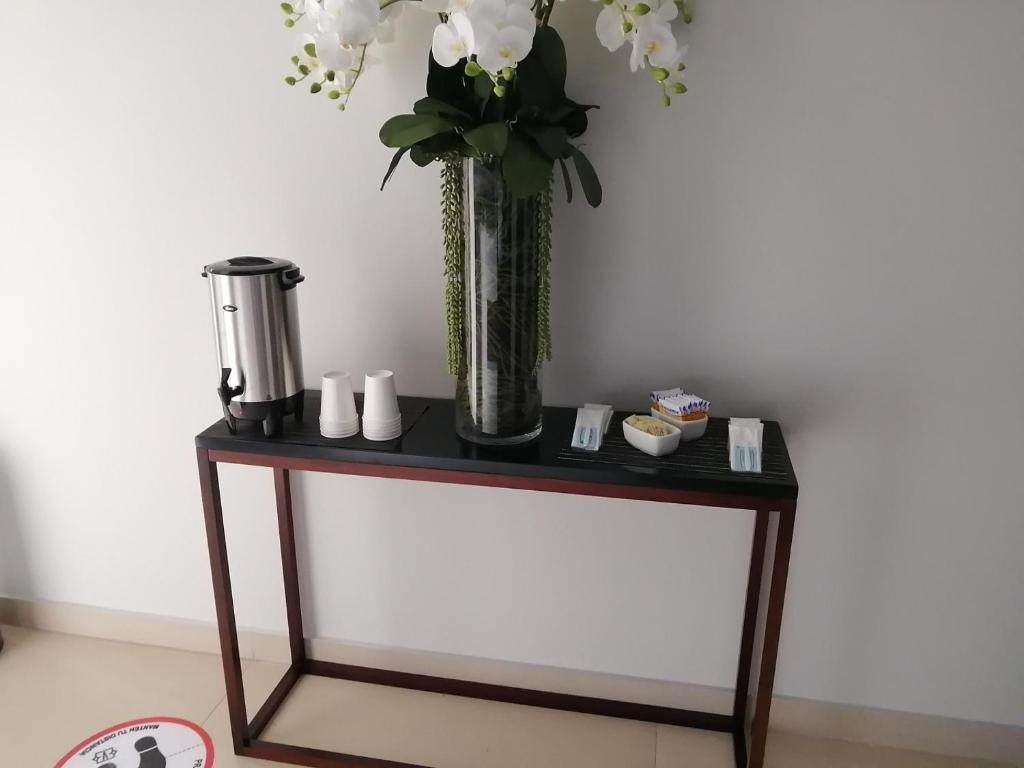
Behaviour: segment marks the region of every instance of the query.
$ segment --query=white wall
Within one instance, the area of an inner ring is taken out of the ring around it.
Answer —
[[[802,486],[778,684],[780,693],[1024,726],[1024,623],[1020,476],[1024,209],[1024,4],[1015,1],[705,1],[692,34],[689,94],[665,111],[650,83],[598,47],[590,30],[597,7],[581,2],[558,7],[558,22],[569,40],[572,95],[603,104],[585,141],[607,187],[603,208],[558,205],[554,309],[556,356],[546,376],[548,402],[640,404],[649,387],[682,382],[714,400],[716,411],[782,419]],[[390,155],[375,139],[378,126],[420,96],[430,18],[408,13],[386,64],[365,77],[345,114],[282,83],[291,44],[274,2],[82,3],[9,3],[0,30],[0,329],[0,592],[207,620],[213,617],[191,437],[218,415],[203,263],[248,252],[290,257],[310,276],[300,290],[306,374],[394,366],[405,393],[445,395],[436,171],[402,167],[385,193],[375,191]],[[751,537],[745,514],[356,479],[316,478],[299,483],[309,633],[355,640],[722,685],[731,681],[745,554]],[[254,469],[223,472],[241,623],[257,627],[284,627],[268,475]]]

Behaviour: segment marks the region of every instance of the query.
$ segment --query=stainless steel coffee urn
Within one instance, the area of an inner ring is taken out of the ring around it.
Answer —
[[[294,414],[297,422],[302,420],[304,390],[295,287],[305,279],[296,265],[288,260],[245,256],[218,262],[205,266],[203,274],[209,281],[220,375],[218,391],[229,431],[235,433],[238,420],[262,422],[264,434],[270,436],[280,433],[284,415]]]

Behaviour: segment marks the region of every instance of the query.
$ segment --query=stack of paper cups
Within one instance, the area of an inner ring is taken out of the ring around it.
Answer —
[[[359,418],[356,409],[351,379],[347,372],[327,372],[322,378],[322,392],[320,422],[321,435],[330,438],[341,438],[353,436],[359,432]]]
[[[389,370],[380,370],[366,375],[365,382],[363,412],[363,436],[369,440],[380,441],[395,439],[401,435],[402,428],[393,372]]]

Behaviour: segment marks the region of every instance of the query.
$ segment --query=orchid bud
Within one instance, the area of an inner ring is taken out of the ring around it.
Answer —
[[[295,22],[293,19],[289,18],[284,21],[284,26],[287,28],[291,28],[295,26]]]
[[[303,46],[304,51],[310,58],[316,58],[316,48],[314,43],[308,43]]]
[[[505,86],[499,85],[495,85],[493,91],[494,95],[500,98],[506,94],[506,90]]]
[[[666,69],[661,67],[657,67],[652,70],[652,73],[655,79],[660,82],[666,80],[669,76],[670,72]]]
[[[290,57],[290,61],[294,64],[292,65],[298,65],[300,60],[298,56],[294,56]]]
[[[687,87],[682,83],[675,83],[672,87],[673,91],[678,94],[683,94],[687,92]]]
[[[677,71],[683,71],[687,68],[686,67],[685,63],[681,62],[677,65]]]
[[[483,70],[477,62],[473,61],[467,61],[464,71],[467,77],[475,77],[479,75]]]
[[[314,94],[319,93],[322,89],[321,83],[313,82],[310,87],[310,92]]]
[[[328,98],[335,100],[341,97],[341,92],[337,90],[333,90],[328,93]]]
[[[326,77],[328,81],[334,81],[336,77],[336,73],[332,70],[328,70],[325,74],[325,78]]]
[[[285,78],[285,81],[288,85],[293,86],[295,85],[297,81],[295,77],[289,76]]]
[[[286,2],[281,2],[280,7],[284,13],[289,14],[289,15],[294,13],[294,9],[292,5]]]
[[[671,105],[671,100],[667,93],[663,93],[661,97],[661,104],[667,107]]]
[[[651,7],[645,3],[639,3],[634,5],[632,11],[635,15],[640,16],[646,15],[651,12]]]
[[[501,77],[506,81],[511,81],[514,76],[514,70],[510,67],[506,67],[501,70]]]
[[[300,64],[298,68],[301,74],[305,75],[309,75],[310,71],[309,67],[304,64]]]
[[[622,29],[624,34],[629,34],[633,29],[633,24],[628,21],[624,21],[622,25]]]

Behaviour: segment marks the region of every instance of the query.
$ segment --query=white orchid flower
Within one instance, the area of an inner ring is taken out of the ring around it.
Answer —
[[[615,4],[604,6],[597,18],[595,28],[598,39],[608,51],[617,51],[629,38],[623,27],[623,13]]]
[[[531,50],[536,29],[536,19],[530,7],[530,0],[473,0],[466,14],[473,24],[478,64],[493,76],[505,67],[515,67]]]
[[[304,0],[303,7],[301,10],[297,4],[293,3],[293,6],[296,12],[304,13],[307,19],[317,25],[319,16],[322,11],[322,6],[319,0]]]
[[[308,4],[309,8],[307,14],[314,23],[318,31],[322,33],[336,32],[339,23],[340,3],[336,0],[309,0]]]
[[[678,6],[674,0],[654,0],[649,4],[652,9],[649,15],[659,22],[668,24],[678,17]]]
[[[514,67],[530,52],[536,27],[536,20],[530,5],[531,0],[446,0],[449,9],[462,8],[466,10],[451,10],[447,21],[435,27],[432,44],[432,52],[435,60],[443,66],[450,67],[462,59],[476,55],[478,64],[493,76],[506,67]],[[431,3],[442,0],[426,0]]]
[[[470,57],[475,51],[475,31],[472,23],[466,14],[461,12],[455,12],[450,15],[447,22],[438,25],[434,30],[431,50],[435,61],[442,66],[447,67],[454,66],[459,60]]]
[[[649,15],[640,18],[637,22],[630,61],[631,70],[635,72],[645,66],[645,61],[649,61],[654,67],[667,67],[672,65],[677,53],[677,43],[669,25],[654,19],[650,19]]]
[[[350,46],[365,45],[373,40],[381,18],[381,13],[377,0],[337,0],[340,4],[340,21],[338,29],[343,45]]]
[[[395,38],[395,34],[396,22],[403,12],[404,5],[400,3],[394,3],[381,11],[381,19],[378,25],[375,38],[377,42],[384,44],[393,42]]]
[[[530,53],[533,40],[533,33],[520,27],[510,25],[497,30],[492,34],[487,35],[484,40],[479,43],[476,62],[485,70],[493,75],[508,67],[514,67]]]
[[[497,26],[500,29],[506,26],[515,26],[527,31],[532,35],[536,28],[536,18],[529,6],[516,2],[511,2],[503,19],[499,21]]]
[[[342,46],[339,35],[335,32],[318,35],[315,42],[316,50],[319,59],[325,67],[336,72],[342,72],[352,67],[354,63],[354,55],[352,50]]]
[[[298,60],[298,64],[307,68],[309,72],[309,77],[317,81],[322,78],[327,69],[318,56],[310,56],[306,50],[306,45],[313,44],[316,49],[317,42],[317,37],[308,33],[304,33],[297,36]],[[319,48],[317,51],[319,55]]]
[[[416,7],[433,14],[441,13],[447,15],[457,12],[466,12],[475,0],[420,0],[414,4]]]
[[[324,0],[316,17],[316,26],[321,34],[337,33],[345,47],[367,44],[373,40],[381,15],[377,0]]]

